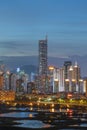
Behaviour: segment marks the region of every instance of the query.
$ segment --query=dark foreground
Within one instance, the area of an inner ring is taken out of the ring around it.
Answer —
[[[14,117],[0,117],[0,130],[4,130],[2,129],[7,130],[77,130],[75,129],[82,130],[87,130],[87,127],[83,126],[80,125],[83,124],[87,124],[87,115],[85,115],[84,119],[83,116],[83,112],[81,111],[77,111],[73,113],[66,113],[68,114],[61,112],[46,112],[40,111],[34,116],[36,117],[29,118],[31,117],[23,118],[19,118],[19,119]],[[17,120],[21,120],[21,119],[24,120],[22,119],[28,120],[32,120],[33,123],[33,120],[39,120],[43,122],[44,123],[52,125],[50,126],[52,127],[42,128],[26,128],[17,126],[13,126],[18,124],[17,121]],[[7,113],[10,112],[12,111],[7,111]]]
[[[87,128],[85,127],[74,127],[76,126],[72,127],[66,127],[68,128],[64,127],[66,128],[62,127],[63,128],[59,127],[55,127],[45,128],[25,128],[19,127],[15,127],[11,126],[13,127],[9,126],[0,126],[0,130],[78,130],[76,129],[81,130],[87,130]]]

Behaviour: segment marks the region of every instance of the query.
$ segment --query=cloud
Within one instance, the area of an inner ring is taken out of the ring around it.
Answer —
[[[14,41],[6,41],[8,42],[4,41],[6,42],[2,41],[4,42],[0,42],[0,48],[11,49],[16,49],[17,47],[16,42]]]
[[[9,41],[7,42],[0,42],[0,56],[18,56],[16,55],[21,56],[25,55],[23,56],[33,55],[37,53],[37,48],[36,50],[37,47],[35,46],[38,46],[33,43],[28,41]]]

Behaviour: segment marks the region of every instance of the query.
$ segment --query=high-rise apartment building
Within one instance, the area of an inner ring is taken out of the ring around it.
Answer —
[[[49,78],[50,80],[49,79],[50,86],[52,89],[51,88],[52,91],[50,92],[55,93],[56,93],[64,91],[64,68],[58,68],[53,66],[49,66],[48,71]]]
[[[84,80],[83,89],[83,93],[84,91],[86,98],[87,96],[87,78],[85,78]]]
[[[74,77],[76,81],[77,84],[79,84],[79,80],[81,77],[80,68],[77,63],[76,61],[73,69],[74,69]]]
[[[65,69],[64,73],[65,71],[64,75],[65,79],[64,78],[65,82],[65,91],[68,92],[80,92],[81,94],[83,87],[82,89],[83,84],[83,80],[81,79],[80,68],[77,63],[76,61],[74,66],[70,64],[72,63],[68,62],[68,64],[65,64],[64,68],[65,66],[64,70]]]
[[[81,84],[80,80],[81,82],[81,77],[80,68],[77,63],[76,61],[75,64],[73,68],[74,73],[74,77],[76,84],[76,91],[79,92],[80,92],[80,82]]]
[[[58,82],[59,72],[58,74],[59,69],[53,66],[49,66],[48,69],[49,82],[49,86],[51,89],[50,88],[51,92],[50,90],[51,93],[55,93],[59,92],[59,80]]]
[[[65,90],[64,87],[64,68],[60,68],[59,71],[59,93],[61,90],[61,92]]]

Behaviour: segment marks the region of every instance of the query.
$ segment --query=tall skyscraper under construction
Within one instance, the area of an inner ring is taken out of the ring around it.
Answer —
[[[39,88],[39,91],[45,93],[47,92],[47,69],[48,69],[47,65],[48,67],[47,62],[47,36],[45,40],[39,40],[39,67],[38,65],[39,69],[39,73],[38,71],[39,79],[39,83],[38,81],[39,85],[38,83]]]

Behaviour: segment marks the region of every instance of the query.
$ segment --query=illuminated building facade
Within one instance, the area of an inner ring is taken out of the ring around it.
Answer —
[[[79,92],[80,92],[80,83],[81,79],[80,81],[81,77],[80,68],[77,63],[76,61],[75,64],[73,68],[74,73],[74,77],[76,84],[76,91]]]
[[[68,92],[76,91],[76,84],[74,84],[75,79],[74,75],[74,71],[73,66],[70,66],[69,70],[68,71],[68,78],[67,78],[69,81]]]
[[[48,66],[48,72],[49,82],[48,80],[49,84],[49,89],[52,94],[54,91],[53,85],[54,83],[53,84],[54,80],[53,75],[54,75],[54,71],[55,67],[53,66]]]
[[[59,68],[59,92],[60,92],[64,91],[64,68]]]
[[[57,93],[59,91],[59,87],[58,74],[58,68],[57,68],[53,66],[49,66],[48,68],[48,72],[49,82],[49,88],[51,93]]]
[[[83,93],[84,91],[86,98],[87,96],[87,78],[85,78],[83,82],[84,82],[83,89]]]
[[[48,72],[50,80],[49,79],[50,85],[50,87],[52,91],[52,93],[57,93],[63,91],[64,91],[64,69],[62,68],[57,68],[53,66],[49,66],[48,68]]]
[[[4,74],[0,75],[0,90],[3,90],[4,83],[4,79],[3,75]]]
[[[58,68],[54,68],[53,75],[53,93],[55,93],[59,92],[59,69]]]
[[[75,92],[82,93],[83,87],[83,80],[81,78],[80,68],[77,64],[77,63],[76,61],[74,66],[72,65],[67,68],[67,76],[64,76],[67,78],[64,79],[65,81],[64,80],[65,84],[65,91],[68,92]],[[66,70],[65,72],[64,70],[65,74],[63,75],[66,75]]]

